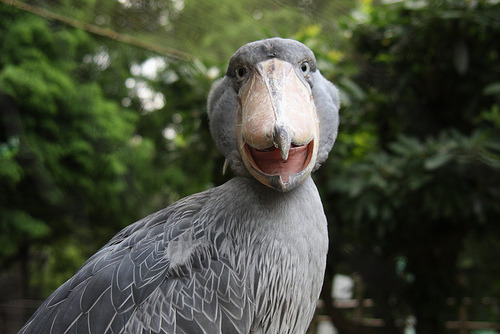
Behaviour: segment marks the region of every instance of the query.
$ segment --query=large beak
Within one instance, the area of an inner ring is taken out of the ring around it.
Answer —
[[[256,65],[250,77],[240,91],[239,96],[238,125],[236,131],[239,151],[246,167],[253,176],[263,184],[280,191],[287,191],[297,186],[311,173],[316,161],[319,141],[319,124],[310,86],[290,63],[274,58],[262,62]]]

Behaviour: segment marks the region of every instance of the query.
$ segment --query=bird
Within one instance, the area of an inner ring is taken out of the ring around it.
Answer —
[[[224,156],[234,176],[221,185],[184,198],[124,228],[82,265],[75,275],[53,292],[30,318],[18,333],[305,333],[313,317],[323,282],[328,246],[327,222],[319,194],[311,175],[327,158],[337,136],[340,106],[338,89],[320,73],[314,53],[306,45],[294,40],[275,37],[245,44],[230,58],[226,74],[214,82],[206,100],[210,131],[217,148]]]

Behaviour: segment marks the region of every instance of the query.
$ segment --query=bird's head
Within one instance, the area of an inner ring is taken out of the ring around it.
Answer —
[[[272,38],[247,44],[242,47],[232,56],[225,76],[214,83],[208,98],[208,111],[210,119],[210,129],[218,148],[224,155],[235,173],[239,175],[250,175],[265,185],[279,191],[287,191],[296,187],[315,169],[326,159],[337,135],[339,101],[337,89],[319,73],[313,52],[301,43],[290,39]]]

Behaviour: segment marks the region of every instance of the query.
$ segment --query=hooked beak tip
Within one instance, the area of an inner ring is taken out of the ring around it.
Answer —
[[[280,149],[280,154],[283,160],[283,161],[287,161],[288,159],[288,155],[289,149],[283,150],[284,149]]]
[[[292,137],[289,131],[282,125],[276,125],[274,129],[273,138],[274,146],[279,150],[281,157],[283,161],[287,161],[288,159],[289,152],[291,145]]]

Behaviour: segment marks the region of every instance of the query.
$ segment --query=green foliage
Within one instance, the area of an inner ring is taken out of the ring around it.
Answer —
[[[397,1],[379,5],[366,1],[351,19],[343,22],[344,34],[352,43],[351,60],[359,64],[360,71],[338,81],[343,94],[349,97],[342,113],[340,134],[326,172],[321,170],[329,221],[334,223],[332,239],[336,246],[331,251],[331,269],[360,273],[367,284],[367,295],[376,299],[376,312],[389,323],[412,314],[417,317],[417,332],[422,333],[440,333],[445,320],[458,315],[458,309],[448,315],[445,303],[450,296],[459,299],[465,295],[493,295],[497,288],[490,270],[494,265],[489,254],[476,251],[469,257],[472,248],[463,246],[473,237],[476,244],[493,242],[487,235],[498,232],[500,175],[498,111],[500,101],[497,93],[499,54],[496,39],[500,37],[499,5],[485,1],[473,2],[439,1],[433,2],[411,1]],[[481,269],[490,280],[479,286],[474,283],[464,284],[460,278],[473,268]],[[469,258],[467,270],[463,265],[462,257]]]
[[[444,131],[438,138],[428,137],[425,142],[403,135],[389,144],[389,151],[372,152],[331,180],[330,187],[347,194],[343,215],[350,217],[355,226],[367,228],[367,224],[374,224],[370,228],[370,235],[384,240],[389,233],[401,228],[409,228],[423,220],[439,221],[444,220],[467,224],[471,221],[483,222],[487,221],[485,209],[481,206],[494,198],[488,198],[487,193],[494,191],[496,185],[489,186],[492,174],[475,175],[477,168],[488,168],[491,174],[500,168],[498,155],[490,151],[488,138],[477,133],[469,137],[452,130],[451,134]],[[462,205],[465,203],[475,203],[481,207],[470,205]],[[477,198],[479,194],[486,195],[486,198]],[[461,192],[455,191],[458,185]]]
[[[19,144],[19,140],[15,137],[10,137],[8,142],[0,144],[0,179],[3,180],[11,186],[12,186],[19,182],[22,177],[22,170],[15,160],[16,155],[18,151]]]
[[[85,72],[92,73],[97,63],[84,64],[82,52],[95,52],[99,45],[86,34],[77,30],[69,31],[50,24],[45,20],[0,7],[0,15],[9,18],[18,17],[0,33],[0,41],[2,52],[0,58],[0,88],[2,107],[0,114],[1,152],[0,157],[2,193],[0,197],[2,241],[2,266],[27,252],[35,252],[43,244],[54,242],[51,247],[56,247],[60,236],[71,231],[83,241],[82,250],[85,258],[108,239],[110,234],[135,219],[138,205],[131,205],[136,182],[128,180],[132,171],[155,157],[150,141],[132,146],[131,139],[136,131],[139,119],[137,114],[120,106],[118,102],[106,96],[99,84],[85,79]],[[51,273],[60,269],[54,267]],[[50,285],[43,289],[55,287]]]
[[[77,29],[72,29],[1,5],[0,57],[0,183],[2,190],[0,201],[2,242],[5,246],[0,255],[0,265],[7,268],[20,261],[24,264],[26,296],[45,296],[73,274],[85,260],[123,227],[148,214],[166,206],[175,200],[211,186],[217,153],[209,136],[205,111],[206,95],[212,81],[208,75],[209,70],[199,62],[187,63],[172,61],[110,41],[103,41]],[[159,59],[163,64],[152,74],[142,68],[150,59]],[[90,1],[77,9],[94,8]],[[166,129],[174,130],[172,137],[164,136]],[[155,97],[164,102],[155,106]]]
[[[25,244],[41,238],[45,237],[50,233],[50,229],[45,222],[30,216],[25,212],[17,210],[12,210],[4,209],[0,218],[0,241],[2,245],[0,252],[0,256],[4,258],[8,258],[16,254],[18,251],[19,244]]]

